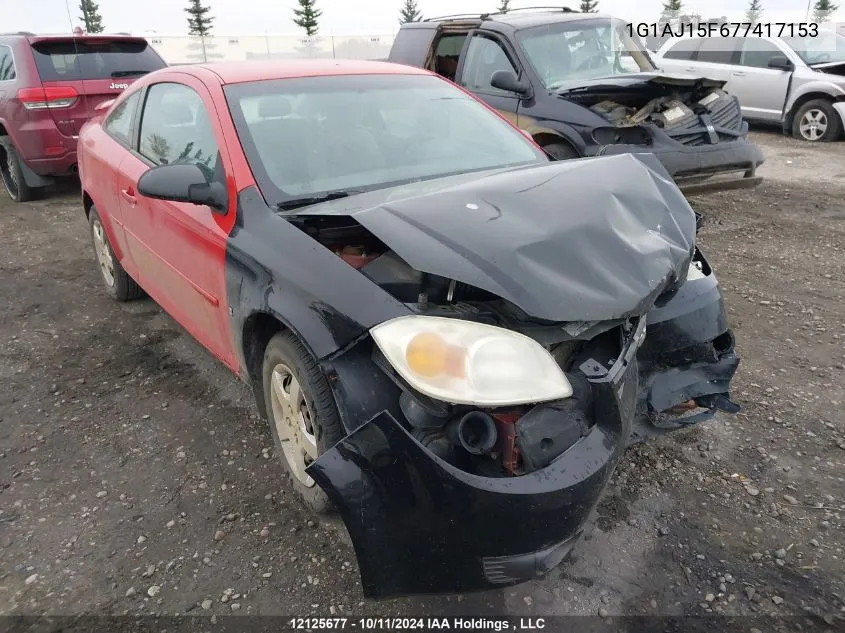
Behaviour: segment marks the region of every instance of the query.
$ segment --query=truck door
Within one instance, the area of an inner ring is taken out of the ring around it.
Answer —
[[[518,64],[503,42],[493,34],[481,31],[473,31],[465,43],[456,75],[457,83],[473,93],[498,111],[515,125],[517,125],[517,112],[521,98],[516,93],[495,88],[491,84],[491,79],[494,72],[501,70],[510,70],[519,77],[521,73]]]

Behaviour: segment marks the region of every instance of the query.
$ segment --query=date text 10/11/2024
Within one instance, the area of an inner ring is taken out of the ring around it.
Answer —
[[[518,618],[512,621],[504,618],[438,617],[361,617],[357,618],[337,617],[295,617],[286,621],[291,630],[328,630],[393,631],[411,630],[422,631],[505,631],[509,630],[520,631],[539,631],[545,629],[546,623],[544,618]]]
[[[766,23],[738,22],[714,23],[673,23],[651,23],[630,23],[626,25],[629,36],[650,37],[773,37],[803,38],[819,36],[819,25],[815,23],[788,23],[784,22]]]

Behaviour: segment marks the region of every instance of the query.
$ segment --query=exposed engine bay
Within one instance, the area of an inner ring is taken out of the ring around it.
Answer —
[[[720,110],[733,99],[721,89],[709,90],[703,98],[693,93],[678,93],[663,95],[650,99],[645,105],[639,106],[635,98],[626,103],[622,100],[602,100],[589,108],[608,119],[614,126],[621,127],[635,126],[647,122],[653,123],[664,130],[687,123],[701,114]]]
[[[592,388],[581,366],[593,364],[609,369],[632,342],[639,319],[633,318],[587,322],[551,323],[531,318],[516,306],[488,292],[454,280],[417,271],[352,218],[332,216],[298,217],[294,224],[418,314],[450,317],[503,327],[533,338],[550,352],[572,386],[572,395],[566,399],[538,404],[486,409],[463,405],[453,405],[424,396],[402,381],[376,348],[373,361],[402,388],[399,405],[407,429],[431,453],[464,471],[489,477],[519,476],[544,468],[590,432],[595,420]],[[692,397],[663,416],[683,416],[711,405],[703,399],[699,405]],[[698,278],[710,273],[704,261],[692,261],[689,275]],[[664,295],[670,295],[683,279],[664,288]]]

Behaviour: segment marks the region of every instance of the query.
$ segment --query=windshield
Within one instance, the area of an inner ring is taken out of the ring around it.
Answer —
[[[354,193],[460,173],[548,161],[547,157],[530,141],[479,102],[439,77],[420,75],[361,75],[312,77],[254,82],[227,86],[226,95],[245,154],[258,183],[269,203],[280,204],[293,199],[343,191]]]
[[[590,79],[630,73],[656,71],[655,66],[643,48],[629,36],[626,22],[602,19],[555,23],[518,31],[517,38],[529,61],[546,88],[554,90],[573,80]]]
[[[783,38],[787,45],[791,47],[807,65],[831,62],[845,62],[845,37],[830,31],[820,31],[817,37],[791,38]]]

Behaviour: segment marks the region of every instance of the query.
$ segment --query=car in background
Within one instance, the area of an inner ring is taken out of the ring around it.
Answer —
[[[672,38],[661,47],[656,56],[657,63],[667,72],[709,77],[725,82],[725,89],[738,97],[744,118],[753,121],[779,123],[784,131],[799,139],[814,142],[839,140],[845,128],[845,36],[820,28],[818,37],[714,37]]]
[[[717,279],[695,245],[696,221],[691,207],[653,154],[630,154],[557,162],[484,103],[445,79],[422,69],[382,62],[301,61],[202,64],[158,71],[142,78],[81,130],[79,160],[84,206],[103,286],[114,299],[125,301],[146,292],[233,372],[250,384],[296,491],[315,512],[338,508],[354,544],[366,596],[465,591],[520,583],[550,570],[568,555],[627,445],[644,437],[690,427],[719,411],[737,411],[728,391],[739,362]]]
[[[0,34],[0,176],[7,192],[13,200],[21,202],[37,198],[54,177],[74,174],[77,166],[77,140],[80,129],[102,103],[115,98],[139,76],[167,65],[144,38],[120,35],[42,36],[22,32],[11,34]]]
[[[491,14],[452,16],[402,24],[387,59],[392,62],[425,68],[450,79],[479,97],[525,131],[556,160],[627,153],[654,153],[685,194],[717,189],[754,187],[762,181],[755,171],[764,162],[761,150],[746,138],[748,127],[742,119],[737,99],[724,89],[723,82],[699,77],[669,76],[660,72],[639,41],[631,37],[626,22],[607,16],[561,9],[513,9]]]

